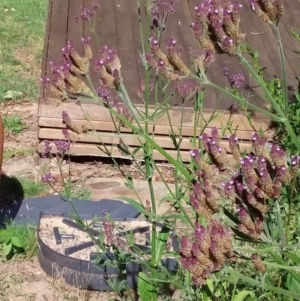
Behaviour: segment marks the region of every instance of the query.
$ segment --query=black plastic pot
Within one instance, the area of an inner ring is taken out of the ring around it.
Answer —
[[[107,265],[95,263],[92,261],[96,259],[101,262],[108,260],[112,262],[115,260],[115,255],[109,252],[100,254],[94,253],[90,254],[90,261],[73,258],[55,251],[45,244],[40,237],[40,221],[42,216],[59,216],[64,217],[64,215],[51,214],[47,213],[41,213],[38,223],[38,243],[40,248],[39,257],[40,266],[46,274],[54,278],[64,278],[65,282],[73,286],[79,287],[84,289],[100,291],[112,291],[111,287],[107,283],[107,279],[120,279],[120,274],[117,268]],[[133,262],[129,262],[126,266],[126,277],[129,288],[137,289],[137,279],[138,273],[142,270],[145,265]],[[170,272],[176,271],[178,264],[177,260],[173,258],[164,258],[161,263]],[[179,244],[177,236],[173,236],[173,248],[175,251],[179,249]],[[114,219],[114,221],[136,221],[136,219]],[[72,247],[73,249],[80,248],[80,245]],[[68,224],[73,221],[68,220]],[[140,247],[147,248],[144,245]],[[150,245],[148,248],[150,252]]]

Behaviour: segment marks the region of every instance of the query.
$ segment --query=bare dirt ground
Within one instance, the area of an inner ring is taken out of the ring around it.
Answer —
[[[107,292],[96,292],[80,291],[79,289],[68,286],[61,280],[52,279],[48,278],[40,268],[36,256],[32,260],[28,260],[12,262],[0,262],[0,300],[7,301],[89,301],[97,300],[100,301],[112,300],[116,297],[113,293]],[[24,102],[20,103],[8,103],[1,107],[2,116],[7,116],[11,115],[20,116],[26,125],[26,129],[16,135],[6,131],[5,144],[5,153],[3,165],[3,171],[9,177],[13,176],[27,178],[39,182],[42,175],[50,170],[59,178],[59,174],[57,169],[51,160],[40,160],[38,165],[33,151],[36,142],[37,130],[37,104],[30,102]],[[121,180],[122,175],[118,169],[111,164],[107,163],[103,160],[97,160],[86,162],[71,162],[72,180],[77,189],[84,188],[87,180],[92,180],[91,188],[96,185],[93,180],[100,178],[112,178]],[[134,179],[143,179],[137,168],[132,165],[123,164],[122,168],[125,172],[130,170]],[[173,170],[167,166],[163,165],[161,169],[167,182],[172,183],[173,179]],[[91,199],[99,199],[99,187],[91,194]],[[54,193],[50,189],[43,194],[51,194]],[[61,189],[61,181],[59,181],[57,189]],[[159,182],[159,176],[155,179]],[[67,171],[63,174],[67,176]],[[98,185],[105,185],[101,183]]]
[[[37,258],[36,257],[29,261],[19,261],[7,263],[1,263],[0,268],[0,300],[3,301],[97,301],[107,301],[110,299],[114,300],[117,296],[111,292],[94,292],[82,290],[66,285],[63,280],[48,278],[39,266]]]
[[[60,176],[54,160],[44,159],[39,159],[37,162],[37,157],[34,153],[34,147],[36,142],[37,132],[37,114],[38,104],[30,102],[20,103],[10,103],[5,105],[1,109],[2,116],[20,116],[26,125],[26,129],[16,135],[6,131],[5,143],[4,150],[6,154],[3,163],[3,170],[6,175],[28,177],[33,180],[40,181],[42,175],[50,171],[52,171],[59,181]],[[93,177],[100,178],[123,178],[122,174],[119,169],[112,164],[105,158],[101,159],[97,158],[86,161],[74,158],[72,159],[71,168],[72,182],[77,182],[82,184],[86,180]],[[123,163],[122,169],[126,174],[129,170],[133,178],[142,180],[143,176],[134,165]],[[161,164],[161,171],[166,182],[173,183],[173,169],[166,164]],[[160,175],[157,173],[154,180],[160,181]],[[67,176],[67,166],[65,166],[63,175]]]

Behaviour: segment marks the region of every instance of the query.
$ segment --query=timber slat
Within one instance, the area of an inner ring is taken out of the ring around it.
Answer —
[[[111,116],[107,109],[98,104],[88,104],[82,103],[81,107],[70,101],[70,102],[65,101],[58,105],[54,102],[44,105],[47,108],[40,117],[62,118],[62,111],[66,111],[69,115],[71,119],[78,120],[85,120],[83,112],[87,112],[90,121],[111,121]],[[238,127],[238,130],[254,131],[246,116],[239,114],[233,114],[218,112],[218,116],[210,122],[209,127],[219,127],[217,128],[225,127],[229,120],[233,122],[233,128]],[[191,108],[185,108],[182,117],[182,109],[173,107],[169,112],[171,121],[173,126],[189,126],[193,128],[194,122],[194,117],[195,111]],[[265,131],[270,127],[271,123],[267,120],[265,116],[258,114],[253,115],[252,124],[257,129],[261,128]],[[170,125],[169,117],[165,114],[153,122],[150,123],[157,125]],[[203,119],[207,121],[211,118],[213,112],[204,111],[202,115]],[[149,114],[153,114],[154,110],[151,106],[149,109]],[[141,106],[136,106],[143,112],[144,110]]]
[[[52,14],[53,8],[52,10],[53,1],[49,1],[48,8],[47,19],[48,21],[46,26],[46,30],[44,42],[44,48],[42,57],[41,76],[41,77],[45,77],[46,75],[47,64],[48,60],[49,44],[50,39],[49,38],[50,34],[50,30],[52,22]],[[44,89],[43,85],[40,85],[39,94],[39,95],[42,99],[44,96]]]
[[[149,127],[149,133],[152,134],[164,136],[168,136],[171,132],[178,136],[187,137],[194,137],[194,129],[188,126],[178,127],[173,127],[171,130],[171,127],[167,125],[157,125]],[[101,135],[101,133],[114,132],[116,131],[114,123],[110,121],[94,121],[76,120],[72,120],[72,124],[76,127],[82,128],[83,127],[88,130],[93,131],[98,131]],[[39,128],[57,128],[61,129],[66,128],[66,125],[63,123],[61,118],[39,117],[38,124]],[[237,133],[238,138],[242,140],[246,140],[250,141],[252,137],[253,133],[252,131],[239,130]],[[265,137],[271,140],[274,136],[274,132],[270,130],[263,133]],[[133,133],[130,129],[125,127],[121,127],[117,129],[123,133]],[[209,125],[204,131],[205,133],[210,134],[211,132],[211,128]],[[197,137],[202,130],[199,126],[196,130]],[[231,134],[227,129],[224,133],[225,137]]]
[[[106,151],[108,150],[110,155],[108,155],[100,148],[94,144],[78,143],[72,145],[69,152],[70,156],[80,156],[103,157],[111,157],[109,156],[116,157],[122,159],[132,159],[127,155],[121,152],[117,147],[112,145],[108,145]],[[182,162],[188,162],[192,159],[189,151],[181,150],[179,154],[176,150],[168,150],[168,155],[177,160],[179,157]],[[167,161],[165,157],[161,153],[154,149],[153,154],[153,159],[157,161]],[[142,160],[143,158],[142,152],[140,149],[135,156],[135,160]],[[44,149],[44,142],[42,142],[37,145],[38,152],[42,153]],[[228,154],[227,158],[230,164],[235,164],[236,162],[232,155]],[[55,143],[51,143],[51,153],[56,153],[56,148],[54,144]],[[128,147],[129,151],[131,152],[136,148],[132,148]]]
[[[79,134],[73,133],[69,130],[70,136],[72,141],[76,142],[80,142],[91,143],[102,145],[103,144],[108,145],[112,144],[116,145],[120,144],[121,139],[125,145],[132,146],[140,146],[144,141],[143,137],[139,137],[132,134],[128,134],[122,133],[119,137],[114,133],[112,134],[95,132]],[[67,140],[63,133],[61,129],[51,129],[39,128],[39,137],[42,139],[50,139]],[[151,138],[159,145],[163,145],[165,149],[175,149],[174,143],[172,141],[170,137],[164,136],[158,136],[156,135]],[[180,145],[180,150],[190,150],[194,148],[193,144],[192,144],[188,138],[182,138]],[[251,144],[249,142],[240,142],[240,148],[242,152],[246,151],[249,152]],[[230,151],[228,141],[222,139],[219,144],[229,153]]]

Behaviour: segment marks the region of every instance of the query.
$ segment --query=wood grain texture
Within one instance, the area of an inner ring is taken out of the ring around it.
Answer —
[[[96,58],[100,46],[107,45],[117,50],[121,60],[123,78],[133,103],[141,103],[141,99],[137,96],[141,81],[144,77],[144,69],[140,63],[141,40],[139,28],[139,18],[143,19],[143,7],[139,12],[136,0],[96,0],[100,5],[100,10],[95,13],[95,32],[100,38],[100,44],[94,41],[97,39],[93,37],[92,48]],[[61,59],[61,49],[65,44],[67,40],[72,40],[75,44],[79,53],[82,53],[82,45],[80,38],[91,34],[88,29],[89,25],[83,27],[82,21],[75,23],[72,18],[80,11],[80,4],[91,8],[94,2],[90,0],[49,0],[51,11],[48,15],[48,22],[44,56],[43,61],[43,74],[50,75],[49,68],[49,61]],[[270,78],[281,75],[277,46],[274,34],[268,24],[251,12],[248,0],[242,0],[243,7],[241,11],[241,29],[246,35],[246,41],[250,43],[253,48],[259,51],[260,61],[263,67],[267,66],[266,75]],[[175,38],[178,44],[183,50],[181,55],[184,62],[189,66],[190,62],[187,53],[189,47],[197,51],[198,46],[189,25],[195,20],[194,7],[198,4],[199,0],[181,0],[174,14],[169,17],[167,29],[162,38],[162,49],[166,52],[166,45],[169,38]],[[264,105],[257,93],[258,89],[250,89],[256,84],[240,64],[236,58],[220,55],[207,72],[209,77],[214,83],[224,86],[229,85],[223,73],[223,68],[227,66],[232,74],[239,73],[244,75],[245,81],[241,91],[250,101],[260,106]],[[297,28],[299,22],[295,14],[300,5],[296,0],[285,1],[286,11],[281,23],[282,39],[286,47],[287,75],[292,87],[295,88],[295,76],[296,70],[295,65],[297,57],[292,52],[292,48],[296,43],[289,33],[291,27]],[[204,109],[213,109],[227,110],[235,101],[208,88],[204,101]],[[91,78],[95,86],[99,85],[97,74],[91,69]],[[145,20],[141,20],[146,31]]]
[[[193,137],[194,133],[194,129],[190,126],[183,126],[179,128],[175,126],[171,128],[169,125],[159,125],[156,124],[149,126],[149,133],[162,136],[169,136],[171,132],[178,136],[180,135],[183,137]],[[96,131],[100,133],[105,133],[109,132],[112,133],[116,132],[115,126],[112,121],[92,121],[80,120],[72,119],[72,124],[78,128],[84,128],[91,131]],[[39,129],[53,129],[51,128],[61,129],[66,128],[66,125],[63,123],[61,118],[39,117],[38,123]],[[238,130],[236,134],[238,138],[242,140],[246,140],[250,141],[254,132],[247,130]],[[264,136],[269,139],[272,140],[275,131],[269,130],[264,131]],[[124,127],[119,127],[118,131],[122,133],[132,133],[131,129]],[[204,131],[205,133],[210,134],[211,132],[211,128],[209,125]],[[196,130],[197,135],[204,130],[200,127],[197,127]],[[227,130],[224,133],[225,138],[232,133]]]
[[[146,74],[140,59],[141,48],[140,24],[144,25],[142,29],[146,32],[145,7],[138,8],[137,0],[49,0],[48,20],[45,41],[41,75],[51,77],[49,61],[61,59],[61,48],[65,46],[67,40],[73,41],[79,53],[82,54],[82,47],[81,36],[92,36],[91,46],[96,59],[99,52],[100,47],[106,45],[117,50],[122,64],[122,74],[131,100],[143,111],[142,100],[137,95],[140,88],[140,84]],[[56,100],[54,105],[50,95],[40,88],[39,118],[40,139],[45,139],[48,134],[52,137],[64,127],[61,121],[61,113],[66,110],[75,124],[84,124],[89,128],[93,127],[100,133],[115,132],[110,115],[106,109],[91,102],[83,103],[81,108],[68,101],[61,103]],[[259,63],[266,68],[266,76],[269,80],[276,76],[281,77],[281,72],[277,43],[273,32],[268,24],[251,12],[248,0],[240,0],[243,7],[241,11],[241,31],[246,34],[246,40],[259,54]],[[218,111],[219,115],[209,126],[210,128],[215,126],[220,129],[226,125],[228,121],[232,121],[238,137],[246,141],[251,139],[252,132],[261,128],[268,139],[272,139],[274,131],[273,126],[264,116],[255,113],[252,118],[254,129],[249,123],[246,117],[241,114],[229,115],[228,108],[236,101],[222,95],[218,91],[207,88],[204,95],[204,112],[201,120],[208,120],[214,110]],[[169,17],[168,26],[162,38],[162,49],[166,51],[167,41],[171,38],[175,38],[179,47],[183,49],[181,57],[185,64],[191,66],[187,52],[189,48],[198,50],[198,44],[193,35],[190,25],[195,19],[195,12],[194,7],[199,4],[199,0],[181,0],[175,13]],[[285,1],[285,14],[280,23],[281,36],[285,49],[286,70],[290,90],[294,91],[297,87],[297,82],[295,78],[297,74],[299,58],[292,50],[299,50],[299,43],[292,36],[290,32],[292,28],[299,29],[300,23],[297,13],[300,7],[299,1],[294,0]],[[224,55],[220,55],[208,70],[208,76],[211,81],[224,87],[228,86],[228,82],[223,73],[223,68],[227,66],[232,74],[240,73],[246,78],[240,90],[250,102],[261,107],[265,106],[263,93],[257,84],[241,65],[237,58]],[[188,148],[189,138],[193,136],[194,130],[194,113],[191,102],[187,103],[183,111],[175,98],[169,103],[173,106],[169,111],[174,131],[177,135],[181,132],[186,141],[186,148]],[[79,14],[81,5],[91,8],[95,2],[99,3],[101,10],[95,12],[94,30],[101,40],[95,39],[87,24],[81,22],[75,23],[73,17]],[[149,133],[155,133],[160,140],[164,142],[171,129],[168,117],[165,115],[150,123]],[[98,74],[93,70],[91,65],[91,78],[95,88],[99,86]],[[85,120],[82,109],[89,114],[90,124]],[[156,100],[151,95],[149,103],[154,104]],[[122,128],[122,132],[131,133],[128,129]],[[196,130],[200,133],[201,127],[199,123]],[[49,98],[49,102],[41,101],[45,98]],[[155,111],[152,106],[150,112]],[[149,45],[147,40],[144,45]]]
[[[66,111],[72,120],[86,120],[83,111],[89,116],[89,121],[111,121],[111,116],[108,110],[99,104],[86,104],[84,103],[79,106],[72,101],[56,102],[55,101],[44,104],[45,110],[38,116],[41,117],[62,118],[62,112]],[[193,128],[194,125],[195,113],[192,108],[185,108],[182,114],[182,108],[173,107],[169,109],[169,117],[165,114],[161,116],[154,121],[150,121],[150,124],[155,125],[170,125],[170,119],[174,127],[188,126]],[[232,127],[238,130],[254,131],[253,127],[249,123],[247,117],[241,114],[233,114],[231,115],[227,112],[218,112],[218,116],[210,122],[209,126],[218,128],[225,127],[229,121],[233,123]],[[257,113],[252,116],[252,124],[256,129],[260,127],[265,131],[273,124],[263,115]],[[202,115],[202,121],[200,119],[199,124],[209,120],[214,112],[210,111],[205,111]],[[142,105],[136,105],[137,109],[142,113],[145,111]],[[150,115],[154,113],[155,109],[153,106],[149,106],[149,113]]]
[[[113,157],[121,159],[126,159],[133,160],[130,156],[126,155],[119,150],[118,147],[110,145],[107,146],[108,155],[105,150],[105,152],[95,144],[79,143],[71,145],[69,153],[72,156],[80,156],[103,157]],[[172,158],[177,160],[179,157],[182,162],[190,162],[191,158],[190,152],[183,150],[179,152],[172,150],[168,150],[168,153]],[[167,162],[166,158],[162,155],[156,150],[154,150],[153,160]],[[37,147],[37,152],[42,153],[44,149],[44,142],[40,142]],[[135,156],[135,160],[143,160],[143,156],[141,151],[138,151]],[[236,162],[232,155],[229,154],[227,155],[229,163],[235,164]],[[55,143],[51,143],[52,148],[51,149],[51,153],[56,153],[56,148],[54,144]],[[129,149],[130,153],[136,149],[131,147]]]
[[[90,143],[95,144],[101,146],[102,144],[109,145],[117,145],[121,143],[121,142],[128,146],[133,147],[139,147],[145,142],[143,138],[133,134],[129,134],[123,133],[117,136],[115,133],[99,132],[92,131],[88,133],[79,134],[69,131],[70,136],[70,140],[74,141],[74,143],[79,142]],[[39,135],[40,139],[47,140],[56,140],[54,139],[63,140],[67,140],[64,134],[61,129],[53,129],[39,128]],[[154,135],[150,137],[156,143],[166,149],[176,150],[175,146],[171,138],[167,136]],[[194,148],[195,148],[191,142],[189,138],[182,138],[180,144],[180,149],[189,151]],[[242,152],[246,151],[249,152],[251,144],[247,141],[248,142],[240,142],[240,148]],[[227,140],[221,140],[219,144],[222,147],[230,154],[229,144]],[[179,142],[179,139],[176,141]]]

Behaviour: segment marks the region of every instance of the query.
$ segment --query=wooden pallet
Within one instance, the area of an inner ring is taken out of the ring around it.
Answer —
[[[44,146],[44,140],[66,140],[62,130],[67,126],[62,122],[61,112],[64,111],[68,112],[73,124],[78,127],[84,126],[89,132],[78,134],[69,129],[69,133],[72,139],[73,143],[70,154],[80,156],[106,156],[98,146],[105,145],[110,150],[112,155],[116,157],[127,157],[119,151],[118,146],[121,137],[123,142],[132,150],[140,145],[142,139],[138,139],[129,129],[124,127],[120,128],[122,135],[118,135],[115,130],[115,126],[108,111],[101,106],[96,104],[83,104],[79,107],[71,101],[60,104],[59,106],[54,102],[48,104],[47,109],[39,119],[39,137],[42,141],[39,143],[38,150],[42,153]],[[149,132],[156,143],[164,148],[171,155],[177,159],[178,153],[169,135],[171,132],[182,137],[182,141],[180,145],[180,153],[183,160],[187,162],[190,158],[190,150],[194,148],[190,138],[194,136],[194,111],[190,108],[185,108],[183,119],[181,115],[182,110],[178,108],[171,108],[170,117],[174,125],[171,129],[167,116],[162,116],[154,123],[149,123]],[[220,129],[224,128],[229,121],[232,122],[232,126],[237,129],[237,135],[240,140],[241,151],[250,151],[251,139],[253,132],[253,126],[264,131],[266,137],[271,139],[273,134],[270,122],[260,115],[255,115],[255,121],[250,125],[246,117],[240,114],[218,113],[218,117],[211,122],[209,126],[205,131],[209,134],[212,127],[216,127]],[[220,144],[223,147],[230,153],[228,142],[225,138]],[[154,156],[156,160],[165,160],[159,152],[155,151]],[[202,115],[207,121],[210,117],[212,112],[207,112]],[[86,120],[81,109],[88,114],[90,120]],[[196,133],[201,133],[201,128],[198,124]],[[224,135],[231,134],[227,130]],[[182,123],[182,127],[175,126]],[[56,151],[54,144],[53,151]]]
[[[44,140],[50,140],[65,139],[62,130],[65,126],[62,122],[62,111],[67,111],[74,124],[96,130],[97,134],[91,132],[80,134],[71,133],[74,140],[71,150],[71,155],[82,156],[106,156],[99,148],[99,142],[104,143],[115,157],[124,157],[116,146],[120,140],[107,110],[99,105],[91,103],[83,103],[82,107],[89,116],[91,122],[87,122],[80,107],[74,104],[71,100],[63,102],[58,100],[48,99],[50,96],[41,86],[38,117],[38,138],[37,149],[40,154],[43,150]],[[126,87],[133,103],[143,110],[141,100],[136,95],[145,72],[139,61],[140,38],[138,28],[139,22],[138,15],[137,0],[97,0],[101,7],[100,14],[101,24],[97,27],[102,39],[102,44],[117,48],[122,64],[122,73]],[[65,46],[67,40],[73,41],[79,53],[83,51],[80,39],[83,36],[90,36],[90,33],[82,23],[73,23],[73,16],[78,14],[80,5],[91,6],[96,0],[50,0],[42,72],[42,76],[51,76],[49,64],[50,60],[58,60],[61,56],[61,48]],[[178,153],[169,136],[171,130],[179,135],[180,126],[183,139],[180,152],[184,161],[191,159],[189,151],[193,148],[190,138],[194,135],[194,115],[192,104],[185,104],[183,118],[181,114],[183,109],[176,107],[176,99],[170,111],[172,125],[171,129],[167,116],[163,116],[153,124],[149,125],[149,132],[153,135],[153,139],[170,154],[177,159]],[[241,12],[242,22],[241,28],[246,34],[247,40],[253,47],[259,51],[260,61],[263,67],[267,66],[267,76],[272,77],[281,74],[274,36],[267,23],[263,22],[248,9],[248,0],[243,0],[245,9]],[[208,120],[213,110],[217,109],[219,113],[217,118],[208,126],[221,129],[231,119],[233,128],[237,129],[236,135],[241,141],[241,150],[249,150],[253,129],[244,115],[240,114],[229,115],[228,109],[235,101],[211,89],[206,89],[204,101],[204,118]],[[194,17],[193,7],[198,4],[199,0],[181,0],[176,13],[170,17],[169,27],[166,32],[166,38],[175,37],[180,45],[186,50],[189,46],[197,49],[197,44],[189,27]],[[245,77],[245,85],[242,90],[243,94],[249,96],[249,101],[263,107],[265,105],[260,97],[261,93],[235,58],[231,58],[222,54],[211,66],[208,73],[209,78],[214,82],[222,86],[226,86],[226,79],[222,73],[223,67],[229,67],[232,73],[242,73]],[[295,15],[296,1],[290,0],[286,5],[286,13],[281,26],[283,43],[284,41],[287,60],[287,75],[292,90],[296,88],[297,83],[295,79],[295,65],[299,58],[292,51],[299,47],[289,33],[290,25],[295,27],[299,23]],[[252,117],[252,124],[256,130],[263,129],[267,138],[271,139],[274,131],[270,129],[271,123],[263,116],[255,113]],[[139,141],[127,128],[122,128],[122,140],[132,149],[140,145]],[[94,84],[98,82],[97,75],[92,70],[91,77]],[[155,160],[164,160],[159,152],[155,152]],[[229,152],[226,139],[221,143]],[[93,52],[97,52],[98,46],[92,43]],[[197,133],[201,132],[200,123],[197,127]],[[183,51],[183,61],[188,61]]]

